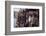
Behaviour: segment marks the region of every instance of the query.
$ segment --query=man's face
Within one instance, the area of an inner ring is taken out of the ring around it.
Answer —
[[[29,26],[32,26],[32,24],[36,24],[38,20],[39,16],[38,18],[38,12],[29,11],[26,15],[26,19],[27,17],[26,22],[27,23],[29,23]]]

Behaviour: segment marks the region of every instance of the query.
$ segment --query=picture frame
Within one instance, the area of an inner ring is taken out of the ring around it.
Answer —
[[[18,1],[5,1],[5,33],[6,35],[16,35],[16,34],[33,34],[33,33],[42,33],[45,32],[45,27],[44,26],[45,26],[45,22],[44,21],[45,20],[44,17],[45,17],[45,4],[44,3],[36,3],[36,2],[18,2]],[[32,23],[32,20],[35,21],[34,18],[37,19],[38,22],[37,22],[37,24],[35,23],[36,25],[34,25],[34,22]],[[21,19],[23,19],[24,21],[26,21],[26,20],[28,21],[28,25],[26,25],[27,22],[24,22]],[[25,16],[24,19],[22,18],[22,16]],[[22,21],[22,23],[24,23],[24,25],[23,24],[21,24],[21,21]],[[18,16],[20,17],[21,16],[21,19],[20,18],[18,18]],[[15,21],[20,19],[20,21]],[[19,15],[16,14],[21,13]],[[31,23],[29,23],[29,21],[31,21]],[[33,16],[30,16],[30,15],[33,15]],[[32,23],[33,25],[30,25]],[[28,18],[28,20],[26,18]],[[20,23],[17,22],[20,22]],[[29,10],[27,11],[27,10]],[[23,13],[25,13],[23,14]],[[34,18],[33,17],[34,16]],[[26,11],[25,10],[26,10]],[[25,15],[24,14],[25,14]],[[35,15],[35,16],[34,15]],[[38,16],[37,16],[38,15]],[[27,17],[26,16],[27,16]],[[17,18],[16,18],[17,17]],[[25,18],[26,17],[26,18]],[[29,17],[30,17],[30,18]],[[17,18],[18,18],[18,19]],[[32,18],[33,18],[33,19]],[[16,24],[17,23],[17,24]],[[19,24],[19,25],[18,25]]]

